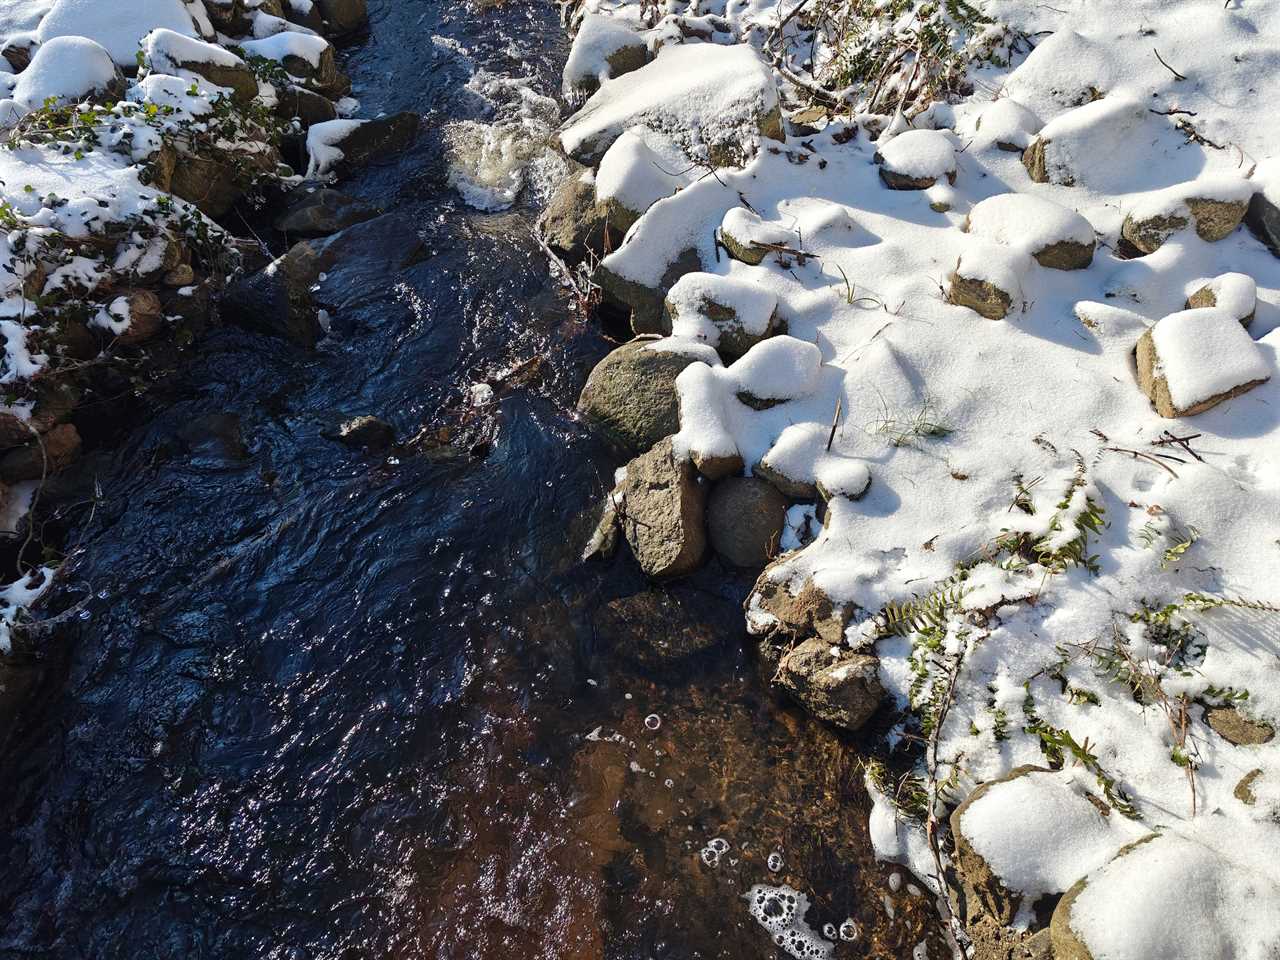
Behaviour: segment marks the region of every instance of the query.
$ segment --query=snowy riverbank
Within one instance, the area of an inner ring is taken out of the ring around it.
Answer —
[[[852,731],[879,709],[898,717],[867,773],[878,849],[945,893],[940,909],[983,956],[1132,957],[1273,956],[1280,947],[1280,876],[1263,852],[1280,840],[1280,690],[1277,349],[1280,345],[1280,129],[1270,111],[1280,58],[1280,11],[1248,4],[1097,2],[1070,12],[1006,0],[929,16],[925,5],[899,3],[856,30],[838,15],[850,5],[767,0],[660,5],[592,0],[577,10],[565,95],[584,106],[561,127],[559,143],[580,166],[543,217],[545,240],[569,262],[586,261],[597,296],[655,340],[624,346],[595,371],[579,406],[631,456],[593,550],[623,538],[647,573],[662,579],[692,572],[712,550],[735,564],[764,567],[746,615],[775,683],[823,719]],[[829,956],[835,951],[792,910],[760,920],[793,956]]]
[[[324,334],[324,317],[309,295],[317,277],[342,251],[320,239],[379,212],[320,186],[323,182],[409,143],[418,129],[416,114],[356,121],[349,80],[338,67],[336,44],[358,37],[368,24],[364,0],[152,0],[122,6],[102,0],[13,0],[0,6],[0,52],[8,69],[0,74],[0,215],[5,231],[0,247],[0,332],[5,343],[0,375],[5,395],[0,410],[0,551],[13,583],[0,592],[0,715],[9,716],[39,673],[48,628],[15,627],[53,581],[65,545],[43,539],[57,502],[95,505],[101,496],[92,478],[73,477],[82,445],[95,446],[77,409],[145,390],[156,369],[193,344],[217,314],[226,283],[243,273],[221,311],[228,319],[311,345]],[[271,241],[282,247],[306,237],[273,263],[268,242],[237,238],[252,231],[243,213],[261,207],[265,197],[275,216]]]

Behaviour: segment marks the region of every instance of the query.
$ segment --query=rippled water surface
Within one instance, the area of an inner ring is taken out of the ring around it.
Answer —
[[[413,152],[343,186],[397,215],[359,228],[349,259],[326,278],[321,293],[337,332],[313,354],[230,326],[210,333],[170,379],[152,386],[92,459],[105,502],[76,510],[67,540],[78,548],[52,610],[91,598],[53,678],[5,757],[0,813],[0,955],[60,958],[745,958],[779,956],[742,898],[753,883],[789,884],[811,896],[813,925],[857,920],[859,940],[836,945],[835,956],[911,956],[931,909],[904,889],[883,903],[891,868],[871,863],[856,750],[765,693],[743,648],[738,607],[748,584],[717,570],[676,589],[719,612],[719,647],[680,667],[640,668],[594,614],[605,600],[647,588],[624,556],[607,565],[578,565],[587,505],[599,497],[617,461],[571,414],[577,388],[610,343],[568,310],[529,236],[533,202],[486,214],[460,203],[447,159],[450,123],[539,122],[565,53],[554,6],[530,0],[483,12],[426,0],[372,0],[373,35],[347,57],[366,115],[411,108],[428,118]],[[452,445],[369,458],[326,438],[335,423],[361,412],[388,418],[403,437],[449,429]],[[479,72],[535,94],[525,115],[474,81]],[[472,386],[492,383],[494,402],[476,407]],[[700,852],[717,837],[724,852],[712,865]]]

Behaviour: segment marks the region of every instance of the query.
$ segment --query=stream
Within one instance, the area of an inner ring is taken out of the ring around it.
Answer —
[[[544,0],[512,0],[480,11],[436,0],[371,0],[372,36],[344,52],[363,115],[414,109],[427,119],[413,150],[338,185],[394,214],[356,228],[350,256],[323,281],[334,333],[314,353],[232,326],[214,328],[170,375],[151,384],[87,455],[103,494],[96,508],[74,511],[64,537],[74,548],[48,609],[86,603],[55,674],[12,738],[0,798],[0,957],[351,960],[358,958],[760,958],[784,956],[746,909],[753,884],[788,885],[813,901],[806,921],[831,939],[831,957],[908,957],[927,935],[933,956],[943,956],[929,898],[912,895],[871,852],[858,747],[778,701],[758,681],[740,621],[750,579],[713,567],[671,591],[702,611],[716,634],[714,648],[674,664],[647,661],[634,636],[602,627],[597,612],[605,601],[649,588],[627,556],[583,564],[577,560],[618,459],[572,413],[584,377],[613,344],[572,310],[530,235],[547,175],[519,135],[495,146],[491,161],[527,187],[511,209],[486,212],[464,204],[448,152],[499,121],[538,132],[567,51],[555,6]],[[401,436],[449,429],[451,444],[371,457],[330,438],[340,421],[367,412],[387,419]]]

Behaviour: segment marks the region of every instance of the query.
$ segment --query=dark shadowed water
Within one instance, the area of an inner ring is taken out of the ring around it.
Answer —
[[[339,334],[312,353],[230,326],[209,333],[170,380],[153,386],[91,463],[97,471],[104,502],[75,512],[67,540],[77,547],[50,610],[91,596],[54,677],[10,745],[0,803],[0,955],[60,958],[520,958],[765,958],[776,952],[741,898],[752,883],[787,883],[812,897],[814,926],[856,918],[860,939],[836,946],[835,957],[909,957],[931,913],[925,900],[898,892],[891,920],[881,900],[891,868],[870,862],[865,801],[854,749],[774,700],[757,682],[734,611],[748,584],[713,571],[685,589],[726,611],[719,647],[682,666],[644,671],[619,654],[620,641],[592,626],[599,603],[645,587],[628,560],[579,565],[587,505],[598,499],[617,461],[572,415],[577,389],[609,343],[568,309],[529,235],[533,209],[490,215],[467,210],[448,188],[440,148],[444,121],[477,114],[464,62],[441,56],[432,35],[454,38],[491,74],[528,76],[552,94],[565,50],[553,5],[527,0],[484,13],[433,0],[372,0],[373,32],[347,62],[366,115],[408,108],[426,115],[425,135],[409,155],[343,185],[399,216],[360,227],[349,259],[326,278],[322,294]],[[326,438],[337,421],[362,412],[386,417],[403,436],[449,428],[455,444],[371,458]],[[472,384],[499,383],[494,404],[468,408]],[[699,853],[716,836],[729,844],[717,867]]]

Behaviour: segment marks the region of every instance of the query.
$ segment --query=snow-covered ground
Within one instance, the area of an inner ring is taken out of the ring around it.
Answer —
[[[797,591],[809,580],[845,610],[845,644],[879,656],[881,682],[904,716],[891,741],[917,758],[912,779],[942,836],[948,814],[978,787],[1027,764],[1050,769],[994,785],[959,818],[966,844],[995,874],[1010,908],[1002,923],[1037,930],[1034,901],[1050,906],[1071,888],[1054,918],[1053,940],[1062,957],[1280,957],[1280,864],[1262,853],[1280,842],[1280,466],[1280,260],[1240,220],[1252,198],[1256,214],[1280,194],[1280,4],[1232,0],[1090,0],[1059,5],[993,0],[981,7],[1012,54],[973,64],[970,93],[897,115],[859,116],[856,92],[838,91],[841,106],[815,111],[800,84],[835,54],[798,0],[668,2],[649,20],[638,3],[587,0],[586,10],[642,35],[655,59],[620,78],[586,54],[622,45],[597,27],[572,64],[603,87],[563,129],[564,147],[605,174],[610,195],[639,197],[647,210],[601,266],[607,290],[669,292],[681,254],[695,250],[705,275],[687,275],[672,293],[675,335],[718,346],[722,325],[695,305],[710,290],[755,333],[786,329],[722,364],[694,364],[681,375],[679,452],[741,462],[826,491],[825,522],[814,542],[786,553],[764,575]],[[880,793],[872,826],[884,856],[906,860],[923,879],[937,874],[924,829]],[[742,105],[767,115],[772,101],[755,80],[777,48],[793,52],[771,73],[792,126],[784,142],[756,135]],[[728,125],[754,145],[745,164],[710,170]],[[682,149],[695,177],[654,159]],[[772,615],[753,602],[748,625],[766,632]],[[720,61],[712,45],[737,45],[739,62]]]

